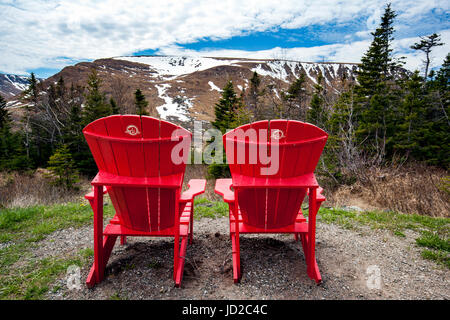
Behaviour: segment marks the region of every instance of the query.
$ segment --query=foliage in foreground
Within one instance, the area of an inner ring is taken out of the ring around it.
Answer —
[[[92,250],[88,248],[82,249],[78,253],[65,257],[50,256],[38,260],[32,256],[32,249],[38,247],[40,241],[53,232],[71,227],[76,228],[91,223],[93,216],[92,211],[89,205],[85,203],[71,203],[48,206],[31,206],[33,207],[0,210],[0,254],[0,299],[43,299],[53,281],[60,275],[65,272],[70,265],[84,266],[91,261]],[[110,205],[105,207],[105,217],[112,217],[114,208]]]

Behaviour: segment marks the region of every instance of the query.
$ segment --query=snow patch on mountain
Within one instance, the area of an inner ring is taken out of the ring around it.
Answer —
[[[166,80],[170,80],[180,76],[192,73],[198,71],[202,71],[216,66],[225,65],[230,65],[236,62],[232,60],[222,60],[211,58],[183,57],[159,56],[134,56],[130,57],[117,57],[113,59],[122,60],[149,65],[152,70],[156,71],[158,75],[166,78]]]
[[[209,81],[208,84],[211,88],[210,91],[217,90],[215,91],[222,92],[222,90],[218,87],[211,81]]]
[[[7,98],[12,97],[17,94],[28,88],[28,77],[8,74],[0,74],[0,94],[5,97]]]
[[[158,97],[164,100],[164,104],[157,107],[156,108],[158,112],[162,119],[169,120],[170,117],[174,117],[181,121],[185,122],[190,121],[189,113],[188,109],[192,107],[192,102],[188,99],[184,97],[179,96],[174,99],[167,94],[167,90],[172,86],[169,84],[163,84],[159,85],[155,85],[158,92]]]

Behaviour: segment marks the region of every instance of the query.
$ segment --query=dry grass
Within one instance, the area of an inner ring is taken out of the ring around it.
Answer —
[[[418,164],[415,164],[393,170],[388,168],[380,169],[372,169],[369,175],[368,183],[363,184],[359,182],[349,186],[342,186],[327,196],[329,203],[335,206],[340,206],[344,204],[361,204],[364,209],[378,208],[407,213],[414,213],[436,217],[450,217],[450,194],[443,189],[444,178],[449,175],[444,169],[433,168]]]
[[[11,173],[0,173],[0,208],[4,207],[9,208],[22,208],[34,205],[45,205],[75,201],[79,201],[90,187],[89,182],[86,178],[81,178],[78,184],[79,190],[67,190],[62,187],[52,185],[46,177],[44,169],[39,169],[34,172],[26,173],[19,173],[15,172]]]
[[[445,191],[444,178],[449,176],[445,170],[427,167],[418,164],[407,167],[403,167],[394,171],[390,169],[374,169],[369,176],[369,183],[364,184],[357,182],[352,185],[339,186],[335,191],[324,186],[328,205],[338,207],[345,205],[355,205],[365,210],[388,210],[406,213],[414,213],[437,217],[450,217],[450,194]],[[28,207],[34,205],[44,205],[77,201],[82,201],[84,195],[90,188],[90,181],[84,177],[79,184],[80,189],[76,191],[68,191],[63,188],[51,185],[44,174],[44,170],[40,169],[33,173],[26,174],[12,173],[0,173],[0,208]],[[186,170],[183,189],[187,189],[187,182],[191,179],[205,178],[207,174],[207,165],[187,165]],[[200,197],[213,201],[221,201],[221,197],[214,193],[215,180],[210,178],[207,182],[206,192]]]

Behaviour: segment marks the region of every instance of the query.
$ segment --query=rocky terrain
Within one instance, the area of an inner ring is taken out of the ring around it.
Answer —
[[[52,285],[53,289],[46,299],[213,299],[217,300],[238,299],[273,299],[294,300],[325,299],[442,299],[446,300],[450,298],[448,287],[449,273],[447,269],[421,257],[420,250],[415,244],[413,231],[406,232],[405,237],[398,237],[386,230],[373,230],[367,227],[360,226],[354,230],[348,230],[334,224],[317,223],[317,262],[324,281],[319,285],[307,277],[305,259],[300,243],[295,241],[291,235],[246,235],[241,237],[241,259],[243,274],[240,284],[234,284],[232,277],[231,244],[228,232],[228,217],[212,219],[203,218],[194,222],[195,227],[194,244],[188,246],[182,288],[175,288],[172,279],[172,265],[173,239],[129,237],[128,245],[120,246],[117,242],[106,269],[106,279],[92,289],[87,289],[83,282],[79,289],[68,289],[66,274]],[[87,246],[92,247],[92,231],[91,226],[78,229],[72,228],[56,232],[46,239],[34,253],[35,257],[67,255]],[[89,266],[81,269],[81,283],[87,277]],[[379,281],[372,281],[374,270],[378,272]]]

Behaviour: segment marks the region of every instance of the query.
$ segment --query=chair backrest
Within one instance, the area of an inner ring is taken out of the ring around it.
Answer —
[[[182,182],[187,161],[172,161],[172,150],[181,141],[188,144],[187,148],[181,149],[180,156],[186,158],[189,154],[183,154],[183,150],[189,150],[191,139],[191,133],[184,129],[171,123],[146,116],[130,115],[115,115],[98,119],[85,127],[83,131],[99,171],[112,174],[121,177],[159,177],[173,175],[180,175],[180,181]],[[116,211],[123,225],[132,229],[142,231],[149,231],[162,230],[174,225],[177,189],[160,187],[120,187],[114,186],[107,190]],[[179,138],[173,140],[172,135]]]
[[[284,180],[313,173],[318,162],[328,136],[323,130],[311,124],[293,120],[265,120],[241,126],[224,135],[223,140],[238,202],[244,222],[249,225],[267,229],[279,228],[293,224],[306,194],[306,188],[266,187],[262,188],[255,185],[263,182],[277,181],[279,185]],[[277,166],[269,175],[260,169],[270,167],[266,159],[261,158],[260,147],[265,147],[272,161],[276,161],[275,153],[278,153],[278,163],[271,164]],[[241,188],[236,181],[241,181],[247,177],[254,177],[254,186],[245,185]],[[241,157],[239,160],[239,152],[241,152]],[[242,153],[246,154],[244,160]]]

